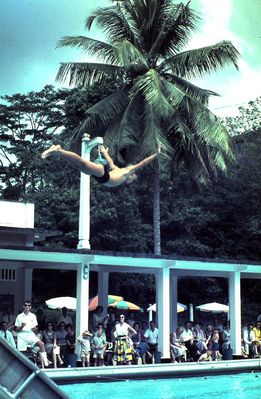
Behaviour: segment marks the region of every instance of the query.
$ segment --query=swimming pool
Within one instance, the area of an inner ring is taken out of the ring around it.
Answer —
[[[60,385],[60,389],[67,394],[69,399],[99,399],[103,398],[124,399],[142,398],[155,399],[213,399],[252,399],[260,395],[261,383],[261,373],[255,372],[223,375],[215,375],[195,377],[162,379],[140,380],[126,380],[110,382],[86,383],[64,385]],[[108,376],[106,381],[110,380]]]

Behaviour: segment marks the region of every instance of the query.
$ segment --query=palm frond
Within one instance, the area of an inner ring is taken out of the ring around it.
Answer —
[[[173,73],[178,76],[187,78],[204,76],[204,74],[214,71],[231,63],[238,69],[237,61],[240,54],[230,41],[222,41],[214,45],[186,51],[168,58],[157,68],[160,73]]]
[[[68,80],[68,84],[71,86],[84,87],[88,87],[95,83],[100,83],[104,78],[109,76],[117,79],[121,79],[125,68],[117,66],[99,63],[84,63],[62,63],[58,71],[56,78],[57,81],[64,82]]]
[[[88,109],[87,115],[95,115],[99,117],[105,127],[109,120],[120,117],[122,115],[129,103],[129,99],[128,94],[125,90],[120,90],[115,92],[103,99]]]
[[[115,63],[113,46],[104,42],[97,40],[84,36],[66,36],[61,39],[57,42],[57,47],[72,47],[79,48],[91,56],[99,57],[108,63]]]
[[[164,1],[164,5],[161,12],[162,13],[159,24],[157,35],[150,50],[149,57],[155,58],[164,57],[175,54],[188,43],[192,32],[195,30],[200,19],[196,12],[189,7],[189,3],[185,5],[183,3],[173,4],[172,1]]]
[[[155,114],[159,117],[166,117],[171,113],[172,109],[170,104],[166,98],[162,90],[163,89],[162,84],[160,77],[156,71],[151,68],[149,71],[136,79],[132,88],[132,92],[135,94],[139,93],[143,95]]]
[[[219,96],[219,94],[211,90],[203,89],[195,85],[194,85],[188,81],[175,75],[165,74],[164,73],[165,78],[176,86],[185,94],[187,94],[199,101],[203,104],[206,105],[208,104],[208,100],[211,95],[215,96]]]
[[[132,42],[133,44],[138,45],[140,36],[140,33],[134,21],[130,16],[128,8],[124,3],[122,4],[118,4],[114,6],[103,8],[98,8],[94,14],[87,18],[85,26],[89,31],[94,21],[107,35],[107,36],[111,43],[115,40],[125,39],[126,38]]]
[[[125,39],[123,40],[114,41],[114,56],[118,64],[126,66],[134,64],[139,65],[144,65],[148,69],[148,65],[146,57],[140,52],[138,48],[134,46],[131,42]]]

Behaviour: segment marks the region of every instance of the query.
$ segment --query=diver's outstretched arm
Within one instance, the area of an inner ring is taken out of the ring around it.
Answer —
[[[160,151],[158,151],[158,152],[146,158],[138,163],[134,165],[131,165],[126,168],[127,169],[132,173],[134,173],[140,169],[146,166],[154,160],[158,155]]]
[[[103,156],[107,161],[111,170],[113,170],[115,167],[114,161],[113,161],[108,152],[108,148],[106,148],[102,145],[100,145],[99,148],[100,151]]]

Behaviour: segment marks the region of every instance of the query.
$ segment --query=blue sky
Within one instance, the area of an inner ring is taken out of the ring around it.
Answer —
[[[80,51],[66,48],[62,49],[56,49],[56,43],[62,37],[68,35],[85,35],[102,39],[101,32],[95,29],[87,33],[84,27],[85,19],[97,7],[102,7],[110,4],[110,0],[0,0],[0,10],[1,16],[0,33],[1,37],[0,46],[1,55],[0,72],[0,95],[19,93],[24,93],[41,90],[45,84],[55,84],[55,78],[60,62],[85,60],[84,56]],[[221,40],[231,40],[241,53],[240,71],[236,72],[233,68],[227,68],[204,79],[195,81],[199,86],[211,89],[220,93],[222,97],[212,100],[211,107],[217,113],[231,113],[234,109],[228,105],[244,103],[261,95],[261,1],[257,0],[191,0],[191,7],[197,9],[203,19],[200,29],[193,37],[189,47],[194,48],[216,43]]]

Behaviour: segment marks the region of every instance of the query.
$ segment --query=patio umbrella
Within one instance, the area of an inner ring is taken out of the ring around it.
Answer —
[[[211,302],[213,303],[208,303],[197,306],[196,309],[197,309],[203,312],[220,313],[224,312],[227,313],[229,312],[229,306],[227,305],[222,304],[215,302]]]
[[[76,310],[76,302],[77,304],[76,298],[72,297],[56,297],[45,301],[46,305],[50,308],[53,309],[61,309],[64,307],[65,307],[72,310]]]
[[[187,306],[180,303],[177,303],[177,313],[180,313],[186,310],[187,310]],[[156,303],[152,305],[148,308],[147,307],[147,311],[151,311],[156,312]]]
[[[91,311],[95,310],[99,303],[98,295],[97,295],[94,297],[90,298],[89,303],[89,311]],[[112,295],[108,295],[108,304],[109,306],[115,303],[115,302],[123,300],[123,298],[122,296]]]
[[[137,305],[133,303],[123,300],[119,301],[118,301],[110,305],[110,306],[114,307],[118,309],[127,310],[139,311],[143,312],[143,309],[141,308]]]

